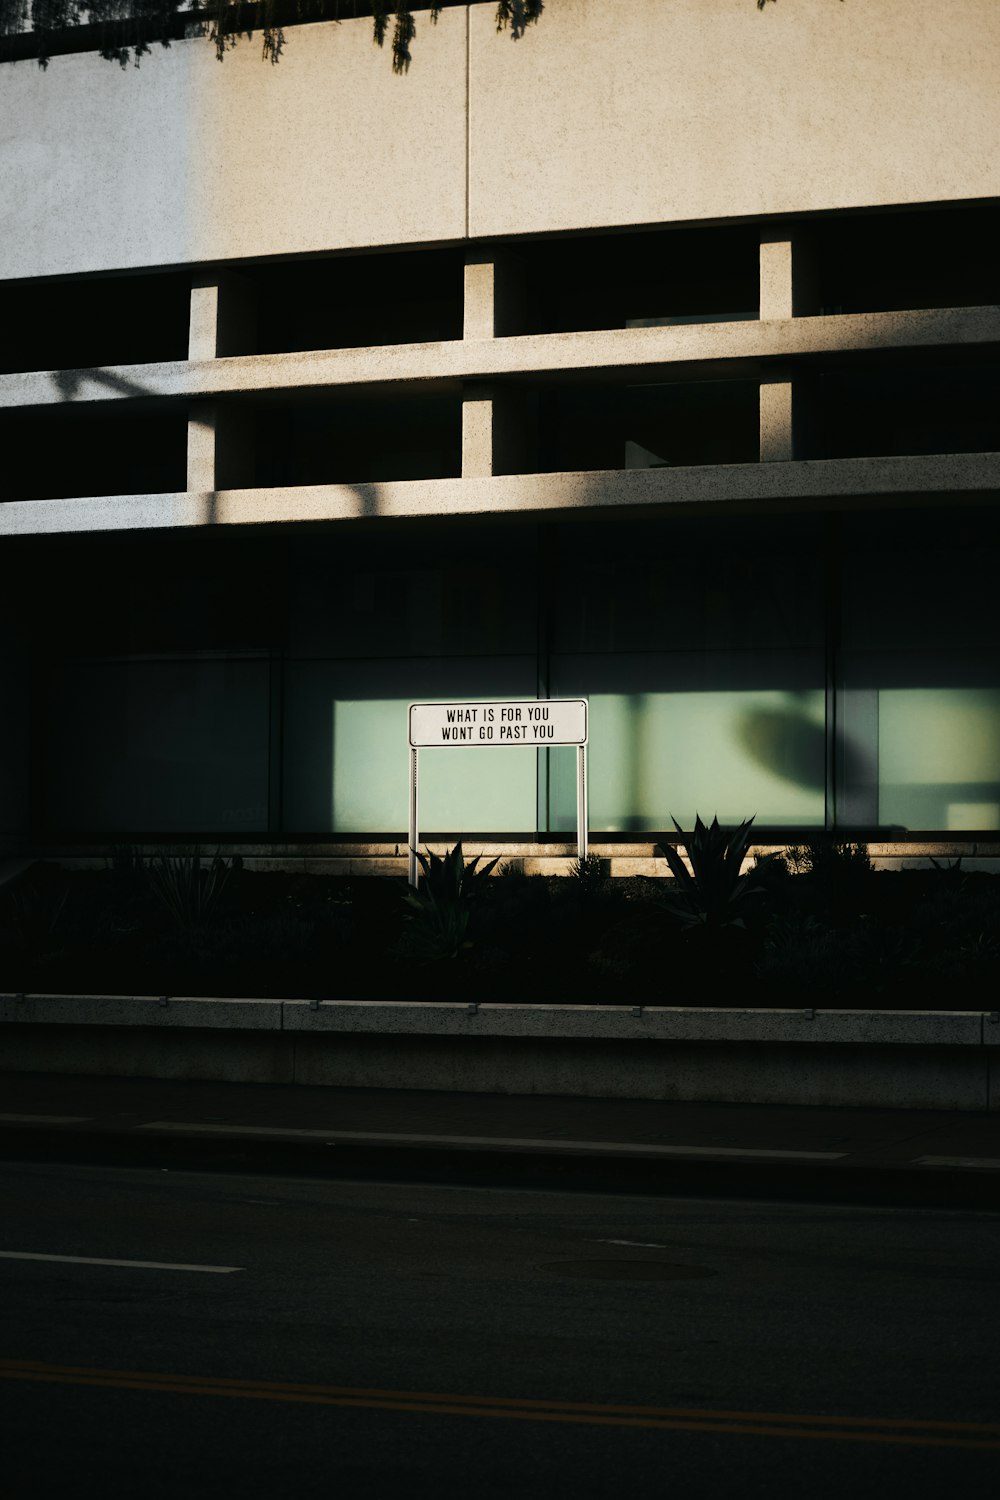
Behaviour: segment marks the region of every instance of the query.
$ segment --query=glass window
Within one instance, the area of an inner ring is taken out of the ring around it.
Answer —
[[[922,831],[990,831],[1000,829],[1000,628],[995,607],[997,525],[983,512],[931,517],[897,513],[889,520],[845,525],[842,649],[839,655],[837,706],[837,820],[846,825]]]
[[[660,831],[670,827],[670,816],[689,826],[696,812],[731,822],[754,814],[759,822],[781,826],[812,826],[824,823],[826,775],[823,625],[819,535],[799,518],[764,522],[725,517],[696,523],[677,521],[575,529],[561,555],[561,592],[554,606],[550,690],[554,696],[589,695],[591,707],[590,790],[592,830],[606,832]],[[575,772],[571,752],[549,751],[547,809],[550,828],[568,830],[575,821]]]
[[[284,815],[286,828],[293,832],[382,833],[404,837],[409,815],[407,715],[408,702],[535,696],[536,664],[534,656],[518,658],[382,659],[375,661],[297,661],[286,665],[285,762]],[[420,777],[420,824],[422,840],[437,832],[459,837],[492,832],[532,833],[536,824],[536,752],[529,749],[474,749],[422,750]]]
[[[46,744],[46,821],[49,828],[71,832],[241,832],[265,829],[268,821],[269,676],[267,660],[204,658],[187,660],[64,661],[52,670],[47,683]]]

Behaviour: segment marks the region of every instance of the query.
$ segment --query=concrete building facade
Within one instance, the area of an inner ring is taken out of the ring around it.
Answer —
[[[161,838],[357,855],[397,849],[407,822],[406,704],[413,699],[587,696],[591,715],[591,834],[595,849],[640,861],[671,818],[755,816],[764,836],[796,841],[819,829],[873,840],[896,859],[928,846],[1000,853],[1000,615],[996,601],[1000,459],[1000,10],[993,0],[878,0],[877,4],[735,0],[556,0],[517,45],[496,34],[491,2],[419,15],[412,70],[399,79],[372,47],[370,19],[295,26],[276,68],[244,44],[219,65],[205,39],[182,40],[124,73],[87,52],[1,65],[4,131],[0,162],[0,427],[3,431],[0,835],[8,849],[77,849]],[[424,757],[422,829],[558,854],[576,819],[573,751],[473,750]]]

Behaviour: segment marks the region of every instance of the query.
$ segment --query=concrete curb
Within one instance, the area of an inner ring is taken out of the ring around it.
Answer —
[[[3,1066],[12,1071],[169,1079],[705,1102],[992,1111],[1000,1109],[1000,1013],[666,1007],[438,1002],[332,1002],[196,997],[27,995],[0,995]]]
[[[575,1004],[343,1001],[130,995],[0,994],[0,1023],[83,1025],[329,1033],[525,1038],[794,1043],[866,1045],[1000,1046],[1000,1012],[839,1009],[746,1008]]]

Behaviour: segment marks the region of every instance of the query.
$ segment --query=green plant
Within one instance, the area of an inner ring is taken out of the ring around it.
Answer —
[[[963,890],[966,884],[966,878],[962,868],[962,857],[958,856],[954,861],[943,860],[939,861],[930,855],[930,863],[938,874],[938,881],[945,889],[959,891]]]
[[[836,879],[840,877],[871,873],[872,863],[867,845],[847,842],[824,842],[816,841],[800,846],[790,846],[785,853],[786,862],[794,873],[815,875],[824,878]]]
[[[775,859],[773,855],[758,857],[752,874],[740,874],[749,846],[753,816],[731,830],[720,826],[716,816],[709,827],[696,815],[694,831],[686,836],[676,820],[672,820],[688,855],[690,871],[673,843],[663,843],[659,845],[677,884],[677,893],[666,898],[667,908],[686,926],[702,926],[707,928],[746,927],[745,917],[753,900],[764,889],[756,877]]]
[[[873,868],[867,844],[846,842],[828,842],[817,839],[801,847],[789,849],[786,857],[795,874],[805,877],[803,889],[808,899],[818,903],[821,912],[839,924],[849,921],[867,908],[872,896],[871,880]]]
[[[480,868],[478,855],[466,863],[461,842],[441,857],[429,850],[416,856],[424,878],[417,887],[408,889],[403,896],[408,918],[405,947],[416,957],[432,959],[456,957],[462,948],[469,945],[468,935],[474,903],[482,882],[499,862],[496,858]]]
[[[48,866],[37,865],[30,868],[6,893],[5,911],[0,913],[0,923],[17,949],[39,961],[46,961],[58,955],[66,941],[69,887],[61,873]]]
[[[217,914],[234,877],[242,867],[242,858],[237,855],[228,861],[217,854],[206,868],[202,866],[200,850],[196,848],[189,853],[162,854],[150,862],[146,871],[149,887],[168,915],[173,925],[181,931],[204,925]]]
[[[584,858],[575,860],[571,868],[572,878],[584,896],[592,896],[598,894],[603,886],[605,878],[605,861],[598,855],[590,853]]]

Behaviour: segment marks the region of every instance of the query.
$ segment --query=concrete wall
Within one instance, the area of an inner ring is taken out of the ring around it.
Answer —
[[[686,1043],[658,1045],[577,1040],[386,1036],[369,1034],[291,1036],[287,1033],[15,1025],[4,1028],[4,1068],[9,1071],[233,1082],[299,1083],[303,1085],[681,1101],[988,1111],[999,1107],[1000,1063],[985,1049],[935,1047],[835,1046]]]
[[[412,71],[400,79],[372,46],[370,20],[294,28],[279,66],[262,65],[257,45],[243,43],[220,65],[204,38],[180,42],[124,72],[90,55],[57,56],[45,73],[29,62],[3,65],[0,98],[0,278],[72,273],[600,226],[985,197],[1000,195],[1000,7],[992,0],[878,0],[878,4],[785,0],[759,13],[752,0],[637,0],[613,8],[598,0],[558,0],[518,44],[496,34],[492,4],[445,10],[435,28],[421,15]]]
[[[5,1070],[248,1082],[696,1101],[992,1111],[1000,1109],[1000,1023],[993,1012],[748,1011],[647,1007],[637,1013],[624,1006],[485,1005],[476,1011],[461,1005],[284,1002],[140,997],[0,996],[0,1037]]]
[[[1000,9],[995,0],[873,0],[780,0],[759,13],[752,0],[639,0],[609,6],[605,0],[563,0],[547,8],[536,34],[516,49],[490,46],[491,7],[472,8],[470,231],[477,235],[803,211],[996,195],[1000,190]]]
[[[373,49],[370,20],[295,28],[279,65],[263,65],[258,44],[243,42],[220,64],[205,38],[179,42],[144,59],[140,68],[121,70],[89,53],[55,57],[44,73],[32,62],[3,65],[0,98],[0,278],[152,266],[460,237],[465,233],[465,117],[466,19],[464,10],[447,10],[436,28],[421,24],[420,66],[405,80],[391,74],[388,55]]]

